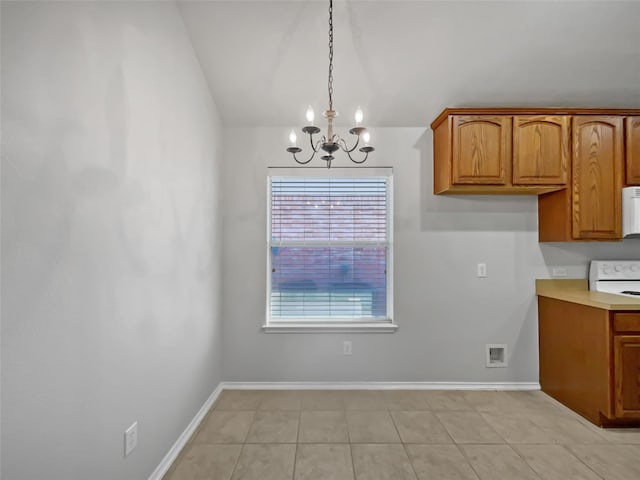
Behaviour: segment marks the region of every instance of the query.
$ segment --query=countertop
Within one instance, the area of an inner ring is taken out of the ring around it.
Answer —
[[[585,279],[565,279],[561,280],[553,279],[538,279],[536,282],[536,294],[539,296],[615,311],[640,311],[640,298],[637,299],[630,297],[588,290],[588,281]]]

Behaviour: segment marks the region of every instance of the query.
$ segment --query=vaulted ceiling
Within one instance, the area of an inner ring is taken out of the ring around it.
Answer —
[[[335,51],[334,102],[341,115],[340,124],[351,125],[353,112],[359,104],[365,111],[365,124],[373,126],[426,126],[445,106],[547,106],[640,107],[640,2],[597,2],[553,1],[549,2],[367,1],[336,0],[334,7]],[[328,27],[328,1],[216,1],[194,2],[184,0],[179,3],[189,34],[224,122],[228,126],[301,126],[307,105],[311,104],[318,114],[327,107]]]

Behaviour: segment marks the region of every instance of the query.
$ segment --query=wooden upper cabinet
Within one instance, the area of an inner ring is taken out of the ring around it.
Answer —
[[[511,117],[501,116],[486,116],[453,116],[452,166],[452,183],[460,185],[469,184],[505,185],[507,181],[508,168],[510,164],[511,126]]]
[[[634,117],[626,117],[626,184],[630,186],[640,185],[640,116]]]
[[[621,239],[621,199],[623,152],[623,118],[612,116],[575,116],[572,123],[573,150],[572,172],[573,202],[573,239]]]
[[[616,217],[619,210],[619,199],[611,200],[611,193],[623,185],[618,179],[630,185],[640,185],[640,109],[532,108],[446,108],[431,124],[433,135],[433,194],[529,194],[540,195],[539,209],[540,241],[563,241],[599,239],[611,240],[618,229]],[[575,183],[572,175],[578,171],[583,176]],[[573,165],[573,157],[577,154],[581,155],[577,166]],[[613,163],[617,166],[615,171],[605,172]],[[630,159],[626,164],[622,163],[626,154]],[[592,162],[596,156],[604,163]],[[621,125],[626,117],[626,131]],[[576,191],[581,194],[579,198],[573,198]],[[595,132],[593,143],[590,135]],[[615,149],[606,149],[614,144]],[[580,217],[573,218],[577,211]],[[574,229],[574,220],[579,228]]]
[[[567,172],[569,164],[570,127],[570,116],[513,116],[513,185],[565,185],[567,181]]]

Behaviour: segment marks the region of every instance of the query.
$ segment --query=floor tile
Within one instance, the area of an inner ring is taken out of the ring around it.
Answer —
[[[514,480],[538,480],[539,478],[529,465],[508,445],[465,445],[460,447],[466,456],[472,467],[481,480],[493,480],[497,479]]]
[[[507,443],[514,444],[537,444],[554,443],[554,437],[552,433],[547,431],[542,428],[532,419],[528,413],[481,413],[481,415],[490,425]]]
[[[430,410],[430,407],[426,400],[425,392],[421,391],[387,391],[385,394],[385,401],[389,410],[405,411],[417,411]]]
[[[298,427],[300,412],[294,411],[258,411],[255,416],[246,441],[248,443],[297,443]]]
[[[226,443],[239,444],[244,443],[253,420],[255,412],[251,411],[235,411],[213,410],[205,419],[193,441],[196,443],[207,443],[211,444],[222,443]]]
[[[478,478],[469,464],[456,445],[405,445],[410,461],[419,480],[477,480]]]
[[[458,391],[424,391],[425,399],[432,410],[445,411],[474,411],[473,407],[465,400],[464,392]]]
[[[300,410],[302,401],[302,393],[297,391],[271,391],[264,394],[260,403],[258,410],[282,411],[293,410]]]
[[[242,447],[242,451],[238,460],[237,465],[233,473],[232,480],[287,480],[293,478],[293,473],[295,458],[296,445],[292,444],[271,444],[257,445],[247,444]]]
[[[636,427],[637,428],[602,428],[590,422],[582,417],[577,417],[581,424],[585,426],[589,430],[599,435],[606,443],[623,444],[640,444],[640,428]]]
[[[553,439],[553,443],[568,444],[573,444],[606,443],[604,437],[598,432],[589,428],[580,421],[572,416],[562,414],[542,413],[531,413],[529,416],[538,426],[547,432]]]
[[[465,399],[476,411],[483,412],[510,412],[517,411],[523,407],[512,397],[503,391],[467,391],[463,393]]]
[[[436,416],[442,423],[453,439],[455,443],[466,444],[493,444],[504,443],[504,440],[496,432],[482,417],[478,412],[436,412]]]
[[[350,443],[400,443],[400,439],[396,430],[389,412],[385,411],[367,411],[363,412],[359,411],[347,411],[346,414]]]
[[[190,441],[166,474],[165,480],[230,480],[254,479],[267,480],[343,479],[352,480],[410,478],[448,480],[506,479],[633,480],[640,480],[640,428],[601,429],[540,391],[404,391],[336,390],[292,391],[229,390],[223,392]]]
[[[302,410],[317,410],[321,411],[336,410],[344,410],[343,393],[340,391],[319,391],[312,390],[303,393],[302,402]]]
[[[534,471],[544,480],[600,480],[600,477],[596,474],[561,445],[519,445],[514,447]]]
[[[391,415],[403,443],[418,443],[427,444],[431,443],[436,444],[452,443],[452,439],[438,419],[432,412],[418,411],[392,411]]]
[[[354,478],[350,447],[348,444],[334,444],[330,445],[326,444],[321,445],[315,444],[307,444],[303,445],[299,445],[296,454],[295,473],[294,480],[353,480]]]
[[[573,445],[567,447],[575,456],[590,467],[605,480],[636,480],[640,478],[640,446],[636,445]]]
[[[533,391],[508,391],[504,393],[514,400],[515,411],[525,411],[530,412],[539,411],[544,412],[548,411],[553,412],[557,412],[566,409],[565,407],[543,392],[539,390]]]
[[[189,445],[184,455],[181,455],[180,460],[173,471],[166,480],[226,480],[230,479],[242,447],[241,445]]]
[[[365,410],[369,411],[386,410],[387,406],[385,399],[384,392],[382,391],[356,390],[358,391],[345,391],[343,394],[343,399],[345,410]]]
[[[257,410],[262,398],[264,392],[251,390],[224,390],[221,394],[214,407],[217,410]]]
[[[604,438],[608,443],[633,444],[640,444],[640,428],[610,428],[602,429],[593,425],[593,428],[598,430],[598,434]]]
[[[401,445],[386,444],[378,445],[359,444],[361,445],[351,445],[353,463],[357,480],[417,480],[415,474],[404,449]]]
[[[300,418],[299,443],[348,443],[349,439],[345,414],[343,411],[303,411]]]

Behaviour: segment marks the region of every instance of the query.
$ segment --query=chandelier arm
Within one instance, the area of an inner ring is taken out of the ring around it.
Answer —
[[[365,155],[363,159],[362,160],[358,160],[354,159],[351,155],[351,151],[345,151],[347,154],[349,158],[353,163],[360,164],[364,163],[367,160],[369,152],[365,152]]]
[[[319,148],[319,144],[321,143],[322,139],[323,138],[318,139],[316,142],[315,146],[314,147],[313,138],[313,133],[309,133],[309,137],[310,145],[314,153],[314,154],[318,152]]]
[[[320,143],[324,141],[324,135],[322,138],[318,139],[314,147],[312,133],[309,133],[310,141],[312,152],[311,156],[305,161],[302,161],[297,158],[296,153],[298,153],[302,150],[298,148],[293,148],[288,150],[293,156],[295,161],[299,164],[303,165],[308,163],[314,158],[316,154],[319,150]]]
[[[359,144],[360,137],[358,136],[356,140],[356,142],[353,148],[349,149],[346,141],[342,138],[340,138],[340,142],[342,142],[341,149],[348,154],[354,151],[355,151]]]
[[[298,159],[295,152],[292,152],[293,157],[295,161],[299,164],[303,165],[308,163],[315,157],[316,153],[316,151],[314,150],[310,157],[305,161],[302,161]]]

